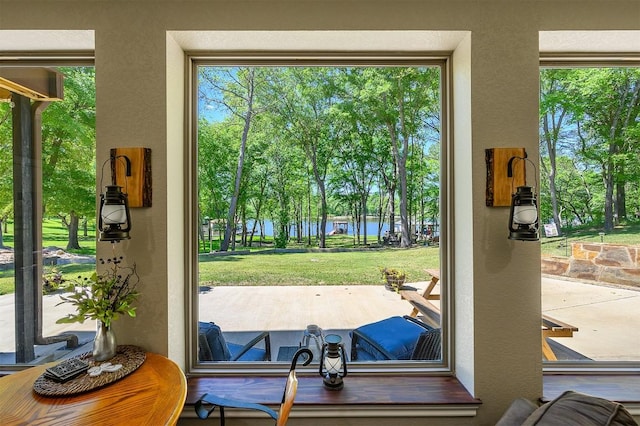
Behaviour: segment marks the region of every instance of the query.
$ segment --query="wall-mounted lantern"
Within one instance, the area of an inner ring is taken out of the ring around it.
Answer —
[[[525,175],[525,185],[518,186],[515,193],[512,192],[509,221],[509,239],[525,241],[539,241],[539,220],[536,190],[530,186],[526,185],[526,172]],[[510,179],[513,175],[514,162],[522,161],[523,167],[527,160],[533,167],[535,173],[535,165],[526,157],[526,151],[524,157],[513,157],[509,160],[507,168],[507,174]],[[535,179],[537,181],[537,175]]]

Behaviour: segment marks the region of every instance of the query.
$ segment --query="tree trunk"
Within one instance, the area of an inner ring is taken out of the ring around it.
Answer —
[[[78,239],[79,222],[79,218],[75,211],[70,211],[70,219],[68,227],[68,243],[66,248],[67,250],[74,249],[81,249]]]
[[[623,220],[627,218],[626,205],[626,197],[625,182],[618,182],[616,185],[616,212],[618,221]]]
[[[367,239],[367,198],[366,194],[363,193],[361,197],[361,206],[362,220],[364,232],[363,240],[363,244],[366,246],[368,242]]]
[[[304,147],[307,157],[311,162],[313,174],[319,194],[321,203],[320,224],[318,231],[319,248],[326,248],[326,236],[327,212],[328,208],[325,183],[323,174],[321,174],[318,164],[318,161],[316,155],[316,151],[312,144],[305,144]]]
[[[3,233],[4,223],[5,221],[0,219],[0,248],[4,249],[7,248],[4,244],[3,239],[4,231]]]
[[[553,220],[556,226],[559,236],[562,235],[561,226],[562,226],[559,212],[557,194],[556,184],[555,180],[557,167],[556,164],[556,147],[558,140],[559,131],[561,127],[565,114],[564,110],[556,123],[555,119],[552,124],[553,129],[549,128],[549,121],[546,113],[543,117],[544,138],[547,146],[547,150],[549,157],[549,168],[547,171],[549,183],[550,198],[552,209]],[[541,160],[540,164],[544,168],[546,168],[545,162]],[[541,191],[537,188],[538,193]]]
[[[248,246],[252,246],[254,236],[257,224],[261,222],[261,214],[265,191],[267,186],[267,178],[266,173],[260,183],[260,191],[257,203],[254,202],[255,220],[254,220],[248,243]]]
[[[383,227],[385,214],[384,209],[384,202],[383,200],[384,196],[383,191],[381,186],[378,191],[379,199],[377,210],[378,221],[377,232],[377,240],[380,244],[382,240],[382,229]]]
[[[307,207],[308,211],[307,228],[308,233],[307,246],[311,246],[311,231],[312,216],[311,218],[312,213],[312,209],[311,202],[312,202],[311,195],[311,182],[309,178],[307,176]]]
[[[244,125],[238,159],[235,181],[234,192],[231,199],[225,232],[225,236],[220,249],[222,251],[228,251],[229,246],[232,235],[235,235],[235,218],[238,199],[240,191],[246,146],[253,113],[254,78],[254,68],[249,71],[247,110],[244,119]],[[235,245],[235,237],[234,239],[234,247]]]
[[[245,247],[247,246],[247,236],[246,215],[246,205],[243,205],[240,210],[241,236],[241,245]]]
[[[615,215],[614,194],[615,188],[616,170],[615,165],[613,160],[619,152],[619,147],[615,141],[616,133],[619,117],[619,111],[613,116],[613,122],[610,127],[609,138],[608,145],[609,143],[608,157],[605,161],[603,168],[605,188],[605,232],[610,232],[613,230],[616,220]]]
[[[409,222],[407,200],[407,185],[406,168],[403,166],[399,167],[400,171],[400,193],[401,191],[400,200],[401,231],[401,247],[408,247],[412,245],[411,236],[409,230]]]
[[[323,180],[318,179],[318,187],[321,199],[321,221],[319,231],[319,248],[326,248],[326,235],[327,213],[327,208],[326,191],[325,186]]]
[[[389,131],[392,145],[392,149],[396,164],[398,180],[400,184],[400,204],[401,234],[400,247],[409,247],[411,244],[411,238],[409,232],[407,201],[407,186],[406,163],[406,156],[408,149],[408,142],[405,136],[401,142],[396,132],[394,123],[387,123],[387,127]],[[401,112],[401,127],[403,118]],[[402,101],[400,106],[402,112]],[[399,147],[402,143],[402,149]]]
[[[604,211],[605,215],[605,219],[604,228],[605,232],[611,232],[614,227],[614,207],[613,203],[614,181],[611,160],[609,160],[606,165],[603,165],[603,177],[605,188],[605,207]]]

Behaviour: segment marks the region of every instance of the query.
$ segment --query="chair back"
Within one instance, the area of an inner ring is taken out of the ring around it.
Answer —
[[[231,359],[231,355],[221,330],[219,326],[212,322],[199,322],[199,327],[198,340],[199,344],[198,353],[200,361],[228,361]]]
[[[297,393],[298,383],[295,370],[298,358],[305,353],[306,357],[303,362],[303,365],[307,365],[313,360],[313,353],[307,348],[301,348],[294,354],[284,390],[283,397],[276,422],[276,426],[285,426],[289,416]]]
[[[411,356],[411,360],[440,360],[442,356],[441,351],[441,329],[438,328],[425,331],[421,333]]]

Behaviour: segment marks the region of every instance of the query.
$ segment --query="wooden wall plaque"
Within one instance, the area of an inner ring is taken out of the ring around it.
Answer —
[[[486,193],[486,205],[491,207],[504,206],[510,206],[512,194],[518,186],[524,185],[526,181],[526,169],[525,165],[526,161],[513,161],[513,177],[508,177],[507,169],[509,160],[513,157],[526,158],[526,153],[524,148],[492,148],[485,150],[485,157],[487,170]]]
[[[151,157],[151,148],[132,147],[134,148],[114,148],[110,150],[111,160],[112,182],[115,185],[121,186],[123,192],[127,193],[128,199],[129,207],[151,207],[152,203]],[[131,161],[131,176],[126,176],[126,168],[124,159],[118,158],[118,156],[126,156]]]

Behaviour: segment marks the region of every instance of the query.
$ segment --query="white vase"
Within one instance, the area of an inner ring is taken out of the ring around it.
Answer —
[[[116,355],[117,344],[115,334],[111,328],[100,321],[98,321],[97,330],[93,345],[93,359],[96,361],[105,361],[111,359]]]

